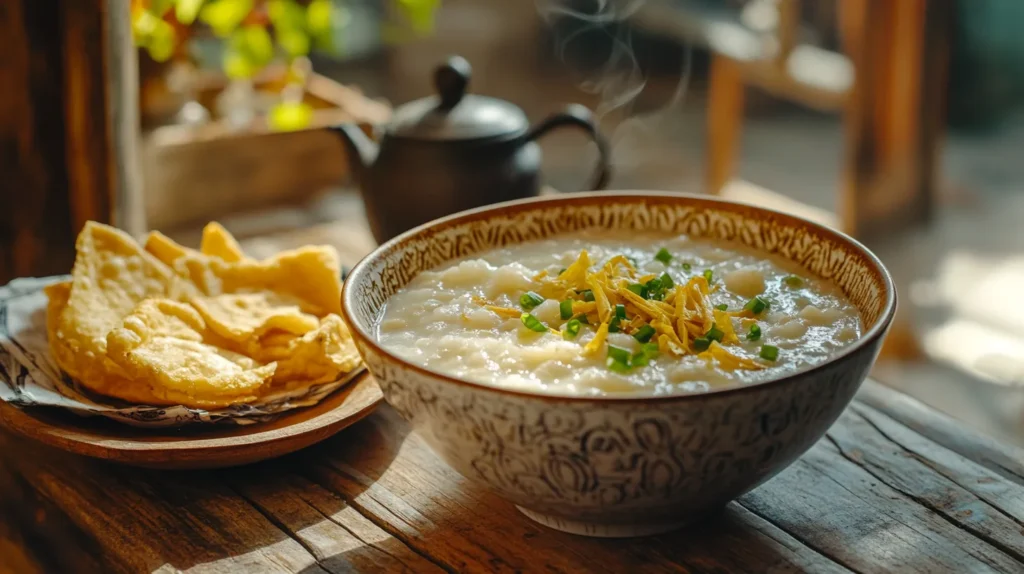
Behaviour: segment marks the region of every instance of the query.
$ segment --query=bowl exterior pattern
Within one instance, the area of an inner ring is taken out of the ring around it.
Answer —
[[[878,345],[863,348],[820,371],[750,392],[728,393],[693,399],[646,401],[563,401],[510,394],[479,387],[458,386],[396,363],[365,346],[361,350],[389,402],[448,464],[466,477],[484,483],[511,502],[548,516],[561,516],[598,525],[627,525],[634,522],[675,522],[722,505],[763,482],[787,466],[817,441],[850,401],[876,357]]]
[[[750,206],[679,194],[583,194],[495,206],[446,218],[412,231],[384,245],[354,269],[345,285],[344,310],[362,356],[392,406],[407,419],[441,457],[463,475],[483,483],[549,526],[584,534],[615,536],[656,532],[699,516],[702,512],[724,504],[779,472],[817,441],[848,404],[873,363],[895,309],[895,292],[890,278],[874,256],[845,236],[795,217]],[[517,392],[460,381],[406,362],[376,345],[376,324],[388,299],[420,272],[482,251],[591,228],[631,231],[656,231],[731,242],[791,260],[811,273],[834,282],[860,311],[868,336],[823,365],[773,381],[707,394],[631,399],[562,398]]]

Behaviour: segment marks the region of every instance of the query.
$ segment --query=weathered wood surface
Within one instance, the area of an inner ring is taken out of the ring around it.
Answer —
[[[856,400],[823,440],[782,474],[728,506],[719,516],[689,529],[647,539],[595,540],[554,532],[527,520],[510,505],[465,480],[438,459],[388,406],[325,443],[279,460],[236,469],[192,472],[164,472],[130,468],[66,454],[0,432],[0,572],[171,572],[179,570],[297,572],[691,572],[1024,572],[1024,453],[980,435],[890,389],[869,381]]]

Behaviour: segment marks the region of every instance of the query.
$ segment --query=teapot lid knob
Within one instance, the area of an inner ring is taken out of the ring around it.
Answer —
[[[446,63],[435,70],[434,83],[440,98],[440,108],[444,110],[451,110],[461,101],[466,92],[471,77],[471,66],[467,60],[459,56],[451,56]]]

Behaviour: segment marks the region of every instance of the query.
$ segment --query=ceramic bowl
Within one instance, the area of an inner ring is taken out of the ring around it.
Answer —
[[[612,537],[645,535],[671,530],[719,508],[778,473],[818,441],[851,400],[876,357],[896,307],[895,285],[877,257],[852,238],[804,219],[748,205],[689,195],[642,192],[567,195],[507,203],[453,215],[416,228],[382,245],[353,269],[344,286],[343,307],[362,356],[390,403],[446,462],[470,480],[488,486],[531,518],[552,528],[579,534]],[[810,273],[835,282],[861,312],[865,335],[824,363],[764,382],[723,387],[701,394],[639,398],[572,398],[505,390],[460,379],[407,362],[378,345],[376,324],[388,299],[422,271],[487,250],[590,228],[671,233],[733,242],[794,261]]]

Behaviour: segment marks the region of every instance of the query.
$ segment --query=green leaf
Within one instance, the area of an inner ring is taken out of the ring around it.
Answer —
[[[276,33],[278,43],[291,58],[304,56],[309,54],[311,47],[311,40],[304,31],[300,30],[284,29],[278,29]]]
[[[146,46],[148,52],[153,59],[158,62],[163,62],[168,60],[173,56],[177,43],[176,33],[174,27],[169,23],[163,20],[158,19],[153,29]]]
[[[147,11],[159,18],[162,18],[169,10],[174,2],[174,0],[151,0],[146,7],[146,11]]]
[[[268,4],[268,16],[275,29],[275,34],[285,29],[293,31],[306,29],[307,18],[305,10],[294,0],[271,0]]]
[[[440,3],[440,0],[398,0],[398,5],[400,10],[414,31],[420,34],[427,34],[433,31],[436,10]]]
[[[215,34],[221,37],[229,37],[244,20],[253,9],[253,0],[216,0],[203,6],[199,14],[199,19],[211,27]]]
[[[229,78],[234,79],[247,79],[252,77],[260,70],[259,66],[255,63],[244,53],[234,50],[229,47],[224,53],[223,62],[224,71]]]
[[[281,102],[274,106],[271,110],[268,117],[268,122],[271,128],[280,131],[291,131],[303,129],[309,126],[311,122],[313,112],[313,108],[309,104],[302,102]]]
[[[187,26],[192,24],[196,20],[205,0],[176,0],[175,5],[175,17],[178,22]]]
[[[312,0],[308,5],[306,9],[306,28],[312,36],[316,36],[331,32],[333,21],[333,2],[330,0]]]

